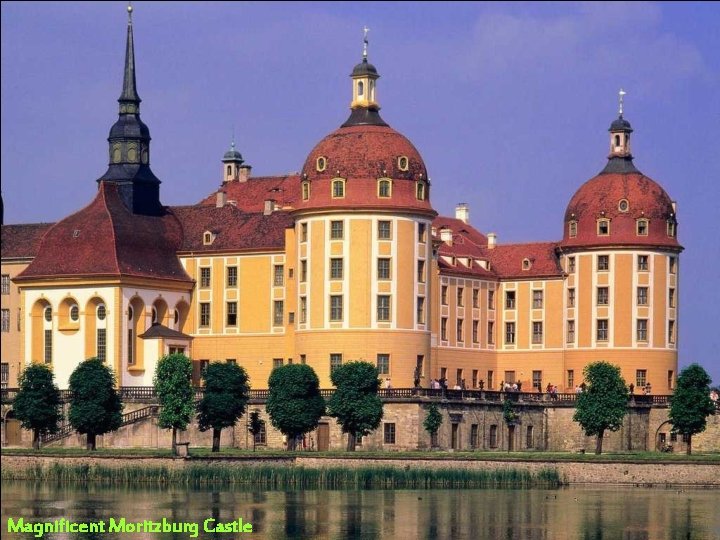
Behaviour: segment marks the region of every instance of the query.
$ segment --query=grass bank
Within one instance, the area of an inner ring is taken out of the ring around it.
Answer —
[[[139,467],[107,467],[99,465],[55,463],[47,467],[36,465],[22,470],[2,469],[2,481],[21,480],[25,481],[66,483],[71,484],[94,483],[105,485],[138,485],[142,484],[196,486],[210,485],[259,487],[265,489],[385,489],[476,488],[555,488],[563,484],[558,472],[550,468],[541,470],[536,473],[518,469],[481,470],[476,471],[437,469],[423,469],[383,467],[346,468],[340,467],[318,468],[271,466],[246,467],[202,464],[192,464],[182,468],[173,468],[149,466]]]

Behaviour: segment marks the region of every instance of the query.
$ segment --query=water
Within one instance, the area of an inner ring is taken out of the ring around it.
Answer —
[[[8,518],[50,522],[61,517],[77,522],[104,522],[109,527],[110,518],[126,518],[127,522],[160,521],[164,518],[169,522],[198,526],[197,538],[214,540],[299,538],[306,539],[491,539],[555,540],[572,539],[612,540],[695,539],[720,540],[720,491],[634,488],[566,488],[558,490],[440,490],[251,491],[206,488],[198,489],[125,488],[37,485],[2,483],[2,539],[14,540],[36,538],[32,533],[8,533]],[[193,530],[181,533],[47,533],[42,538],[49,540],[156,540],[193,538]],[[203,532],[203,522],[211,518],[210,524],[238,520],[252,524],[253,533]]]

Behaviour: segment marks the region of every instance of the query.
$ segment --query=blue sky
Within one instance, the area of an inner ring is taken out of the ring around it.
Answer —
[[[681,258],[680,365],[699,362],[720,382],[720,258],[720,31],[720,3],[451,3],[318,3],[134,2],[134,21],[138,85],[143,119],[152,132],[151,165],[162,183],[161,198],[165,204],[193,204],[216,189],[220,182],[220,161],[234,130],[238,147],[257,176],[298,171],[312,147],[347,118],[350,96],[349,72],[361,57],[363,25],[370,27],[370,58],[381,74],[378,93],[384,119],[414,142],[424,158],[433,184],[432,203],[439,212],[450,215],[458,201],[470,204],[472,224],[484,232],[496,232],[501,243],[560,239],[565,206],[576,189],[604,167],[608,146],[607,128],[616,115],[618,88],[627,90],[625,116],[634,126],[633,151],[637,167],[664,187],[678,204],[679,238],[686,249]],[[89,203],[107,163],[107,134],[116,117],[121,84],[126,24],[125,2],[2,2],[2,188],[6,224],[57,220]]]

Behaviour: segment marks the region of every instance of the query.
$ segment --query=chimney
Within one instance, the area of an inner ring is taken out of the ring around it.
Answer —
[[[452,229],[445,227],[440,229],[440,232],[441,240],[446,243],[451,247],[453,242],[452,237]]]
[[[488,241],[488,249],[493,249],[496,247],[497,241],[497,237],[496,233],[490,233],[487,235]]]
[[[469,205],[466,203],[458,203],[455,210],[455,218],[462,221],[467,224],[469,223]]]
[[[216,206],[217,208],[221,208],[225,206],[227,199],[227,195],[223,190],[222,192],[221,190],[217,192],[216,197]]]
[[[269,200],[265,200],[264,205],[263,215],[267,216],[272,214],[275,208],[275,201],[271,199],[267,199]]]
[[[248,164],[244,164],[239,167],[239,172],[238,181],[241,182],[247,182],[250,177],[252,167]]]

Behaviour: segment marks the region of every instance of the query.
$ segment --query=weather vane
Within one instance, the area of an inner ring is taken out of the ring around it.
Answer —
[[[368,39],[368,35],[369,29],[366,25],[364,28],[364,34],[363,59],[367,59]]]
[[[621,88],[619,92],[619,114],[621,118],[623,115],[623,103],[624,97],[627,93]]]

